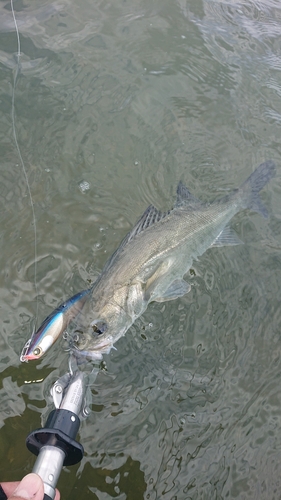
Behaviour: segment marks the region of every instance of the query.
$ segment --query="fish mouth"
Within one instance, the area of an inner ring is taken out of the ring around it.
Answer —
[[[104,352],[105,351],[109,348],[111,348],[113,344],[113,340],[111,336],[110,338],[98,341],[95,345],[94,343],[92,348],[91,345],[90,343],[89,345],[89,350]],[[83,344],[82,342],[80,348],[78,343],[75,347],[79,350],[84,350]],[[87,345],[87,340],[84,344],[86,347]]]
[[[79,342],[72,344],[77,354],[83,355],[89,357],[93,359],[102,359],[103,354],[108,354],[113,347],[113,337],[111,336],[104,339],[100,339],[95,343],[87,342],[87,337],[84,342],[79,343]]]

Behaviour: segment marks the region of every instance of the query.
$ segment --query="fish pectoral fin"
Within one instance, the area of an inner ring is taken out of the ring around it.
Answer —
[[[212,244],[211,246],[214,247],[228,246],[244,244],[242,240],[240,240],[236,233],[234,231],[230,226],[226,226],[216,238]]]
[[[191,285],[182,279],[177,279],[175,280],[174,280],[161,297],[153,298],[153,300],[159,302],[163,302],[176,299],[183,296],[191,290]]]

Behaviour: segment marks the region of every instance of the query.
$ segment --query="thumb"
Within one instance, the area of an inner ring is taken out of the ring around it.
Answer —
[[[44,494],[44,488],[42,479],[36,474],[30,473],[22,479],[13,493],[7,500],[43,500]]]

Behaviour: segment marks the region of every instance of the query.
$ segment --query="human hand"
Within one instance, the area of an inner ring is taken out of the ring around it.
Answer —
[[[0,484],[7,500],[43,500],[44,496],[44,488],[42,479],[36,474],[32,473],[24,477],[21,482],[4,482]],[[58,490],[56,490],[55,500],[60,500],[60,494]],[[5,498],[0,492],[0,500]]]

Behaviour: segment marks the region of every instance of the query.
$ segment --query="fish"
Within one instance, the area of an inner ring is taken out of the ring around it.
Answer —
[[[100,275],[92,286],[91,295],[79,319],[79,338],[74,344],[74,350],[77,356],[85,356],[93,360],[102,359],[104,354],[108,354],[115,344],[126,332],[138,317],[142,315],[151,301],[163,302],[179,298],[190,292],[191,286],[183,278],[191,267],[194,260],[201,256],[208,248],[227,245],[235,245],[243,243],[229,225],[230,220],[241,210],[249,209],[257,212],[266,218],[268,213],[259,196],[260,191],[276,173],[274,161],[268,160],[261,164],[238,189],[211,203],[205,203],[196,198],[180,180],[177,189],[177,197],[174,207],[166,212],[161,212],[152,205],[148,207],[131,231],[127,234],[117,249],[106,263]]]
[[[77,293],[61,304],[49,315],[45,319],[37,330],[26,343],[23,348],[20,357],[20,362],[26,362],[32,360],[37,360],[41,358],[62,334],[73,320],[81,311],[91,291],[91,287]]]

